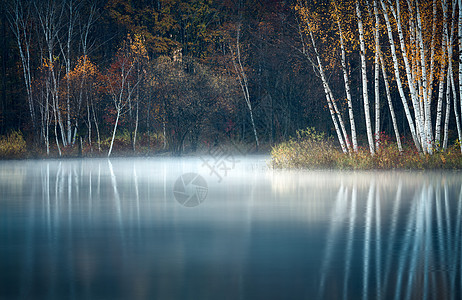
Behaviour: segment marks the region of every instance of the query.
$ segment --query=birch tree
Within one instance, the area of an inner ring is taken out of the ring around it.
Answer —
[[[133,51],[130,36],[123,44],[119,50],[114,61],[111,65],[108,71],[108,76],[106,76],[106,89],[112,100],[116,115],[110,145],[108,152],[108,157],[111,155],[120,117],[127,112],[128,105],[132,99],[137,87],[140,83],[140,77],[137,76],[136,71],[136,66],[137,60],[136,53],[131,52]]]
[[[310,11],[301,2],[296,8],[303,23],[301,35],[306,34],[311,42],[311,48],[313,49],[315,60],[311,59],[307,52],[305,55],[314,68],[320,76],[328,106],[329,111],[334,125],[338,140],[344,153],[351,151],[351,147],[343,120],[330,87],[327,78],[318,48],[313,33],[312,23],[310,20]],[[303,39],[301,43],[304,43]]]
[[[335,9],[335,15],[334,17],[336,21],[338,29],[338,33],[340,42],[341,56],[341,60],[342,70],[345,88],[345,93],[347,98],[349,118],[350,123],[353,151],[358,152],[358,146],[356,130],[351,93],[350,82],[347,69],[346,54],[345,45],[342,28],[340,20],[340,14],[339,10],[337,6],[334,1]]]
[[[364,32],[363,25],[359,3],[359,1],[356,1],[356,7],[355,5],[356,10],[357,22],[359,33],[360,50],[361,66],[361,70],[362,86],[364,107],[367,136],[369,145],[370,152],[373,156],[375,152],[374,139],[372,135],[372,129],[371,124],[369,103],[368,88],[367,74],[366,57],[366,50],[364,38]]]
[[[240,20],[236,31],[236,43],[235,48],[230,46],[232,62],[239,82],[249,114],[256,146],[257,152],[259,145],[259,141],[255,123],[254,119],[254,115],[252,105],[250,98],[249,87],[247,76],[244,68],[242,63],[241,54],[241,46],[240,42],[241,30],[241,24]]]
[[[32,84],[31,55],[31,46],[32,30],[30,20],[32,7],[31,2],[23,0],[12,0],[9,9],[8,18],[12,31],[16,39],[16,43],[19,51],[21,62],[23,81],[25,86],[29,115],[36,134],[37,132],[37,124],[36,109],[33,97],[32,88]]]

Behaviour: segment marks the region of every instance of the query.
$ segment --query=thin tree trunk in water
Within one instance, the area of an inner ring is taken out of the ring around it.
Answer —
[[[379,149],[380,129],[380,109],[379,78],[379,60],[380,50],[379,29],[380,23],[378,13],[377,4],[377,0],[374,0],[374,4],[375,26],[375,41],[376,45],[375,50],[375,54],[374,71],[375,71],[374,75],[375,83],[374,81],[375,89],[375,143],[376,151],[380,150]]]
[[[394,131],[399,151],[401,152],[403,151],[400,137],[398,128],[395,114],[392,102],[389,85],[388,79],[383,58],[380,52],[380,61],[381,65],[382,73],[384,79],[386,94],[390,112],[391,117]]]
[[[358,0],[356,3],[356,7],[357,23],[359,32],[360,48],[362,83],[363,96],[365,115],[366,127],[369,146],[371,155],[372,154],[373,156],[375,152],[374,147],[374,140],[372,135],[372,131],[370,115],[369,102],[368,94],[367,75],[367,70],[365,52],[366,51],[365,46],[364,38],[363,27],[360,9]]]
[[[110,148],[108,152],[108,157],[110,157],[112,151],[114,139],[115,139],[116,129],[117,131],[118,122],[120,115],[120,110],[117,110],[117,115],[116,120],[114,126],[113,133],[111,141]]]
[[[383,1],[384,0],[380,0],[383,11],[384,18],[386,22],[387,30],[388,37],[393,60],[393,64],[394,68],[395,78],[400,96],[403,105],[410,130],[414,143],[419,153],[421,150],[419,139],[416,132],[416,128],[414,124],[414,121],[411,114],[403,88],[403,85],[400,77],[398,60],[396,52],[396,47],[394,41],[392,30],[386,7]]]
[[[341,61],[344,80],[345,86],[345,90],[347,98],[350,124],[353,148],[356,153],[358,150],[358,146],[356,133],[356,129],[353,110],[352,101],[351,91],[350,87],[348,74],[347,70],[346,59],[345,49],[343,35],[340,23],[339,17],[337,17],[337,23],[339,31],[340,42],[341,48]]]

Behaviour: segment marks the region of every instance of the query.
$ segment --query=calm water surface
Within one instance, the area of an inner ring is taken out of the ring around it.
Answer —
[[[347,172],[325,171],[275,171],[266,166],[267,156],[246,156],[217,166],[198,157],[180,158],[57,160],[0,162],[0,299],[461,299],[462,275],[462,177],[460,172]],[[197,202],[195,207],[184,207],[185,199]],[[183,176],[177,181],[181,175],[193,172],[202,177]]]

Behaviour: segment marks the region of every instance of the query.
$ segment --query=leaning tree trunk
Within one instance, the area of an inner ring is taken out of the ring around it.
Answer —
[[[108,157],[110,157],[112,151],[114,139],[115,139],[116,132],[118,124],[118,122],[120,115],[120,109],[117,109],[117,113],[116,120],[115,122],[112,136],[111,141],[110,147],[108,153]]]
[[[380,60],[383,78],[384,78],[385,88],[388,104],[392,121],[393,127],[398,148],[401,153],[403,150],[400,137],[396,119],[391,97],[389,84],[384,62],[383,58],[380,52]]]
[[[254,120],[252,105],[250,99],[250,94],[248,88],[248,83],[244,68],[241,61],[240,46],[240,24],[238,25],[237,34],[236,45],[237,63],[233,55],[232,58],[233,64],[238,77],[239,82],[244,95],[244,96],[249,112],[255,140],[256,145],[256,149],[258,152],[259,145],[259,141]]]
[[[356,131],[356,127],[354,117],[352,102],[351,90],[349,82],[348,71],[347,73],[346,57],[343,34],[341,27],[339,18],[337,16],[337,23],[339,32],[341,51],[341,61],[344,80],[346,96],[347,97],[349,117],[351,130],[351,134],[353,150],[354,152],[358,152],[358,147]]]
[[[422,151],[421,150],[420,142],[416,132],[416,129],[404,91],[403,86],[401,79],[399,70],[399,66],[394,39],[390,22],[387,11],[387,8],[382,0],[380,0],[383,11],[384,18],[386,23],[388,38],[390,46],[393,62],[395,77],[396,82],[405,113],[414,143],[418,151]]]
[[[311,29],[308,22],[308,26],[310,37],[315,54],[316,54],[317,64],[312,64],[317,68],[321,78],[328,106],[334,125],[337,135],[340,144],[343,152],[347,153],[349,149],[346,147],[342,133],[340,130],[338,122],[337,123],[336,113],[332,104],[333,100],[328,84],[323,68],[322,64]],[[341,115],[338,115],[338,116],[341,121]],[[346,132],[344,130],[344,135]]]
[[[398,31],[398,35],[400,43],[401,49],[402,54],[405,67],[406,75],[412,101],[415,112],[414,117],[415,115],[416,126],[418,126],[419,140],[421,144],[422,148],[418,150],[426,151],[426,136],[424,133],[424,123],[421,117],[421,113],[416,88],[415,90],[414,78],[412,75],[411,67],[409,61],[407,52],[407,48],[405,44],[405,40],[401,24],[401,20],[400,7],[399,0],[396,1],[397,8],[396,12],[391,4],[390,8],[395,18]],[[383,5],[384,7],[383,0],[381,0]]]

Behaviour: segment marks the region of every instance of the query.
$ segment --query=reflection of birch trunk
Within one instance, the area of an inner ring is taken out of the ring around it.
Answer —
[[[364,229],[364,233],[365,239],[364,237],[363,253],[364,257],[363,258],[363,280],[362,284],[363,288],[362,295],[362,299],[367,299],[368,292],[369,286],[369,277],[371,249],[371,231],[373,215],[373,201],[375,193],[375,184],[374,180],[371,180],[368,193],[367,199],[365,220]]]
[[[353,252],[353,242],[355,233],[356,217],[357,187],[355,183],[352,188],[351,197],[351,205],[348,218],[349,218],[348,228],[347,243],[345,255],[345,270],[344,268],[345,275],[343,287],[343,299],[346,299],[348,294],[348,285],[351,269],[352,260]]]
[[[241,61],[240,46],[240,28],[241,24],[239,24],[237,30],[236,48],[237,62],[232,54],[232,61],[240,84],[249,113],[250,117],[256,145],[256,149],[258,150],[259,142],[255,124],[254,119],[252,105],[250,100],[250,96],[246,74]]]

